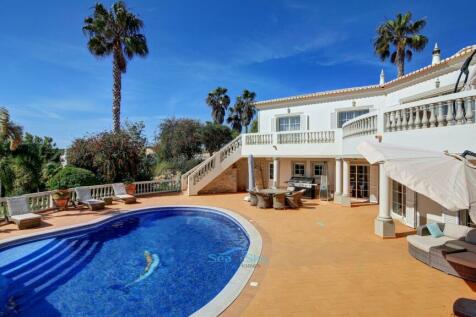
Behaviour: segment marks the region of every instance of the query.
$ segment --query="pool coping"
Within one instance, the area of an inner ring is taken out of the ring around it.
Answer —
[[[47,238],[50,236],[59,234],[85,230],[97,227],[114,219],[124,217],[136,212],[150,212],[173,208],[198,208],[203,209],[200,211],[217,213],[229,218],[241,226],[247,235],[249,240],[249,247],[243,261],[231,279],[219,293],[210,301],[198,310],[194,312],[191,316],[200,317],[218,316],[230,306],[238,297],[247,284],[253,273],[255,268],[259,263],[251,263],[243,265],[246,259],[260,259],[262,250],[262,239],[258,230],[247,220],[242,216],[230,210],[217,207],[201,205],[161,205],[159,206],[149,206],[142,208],[118,211],[112,214],[104,215],[92,220],[83,223],[59,227],[37,232],[29,233],[9,238],[0,239],[0,249],[36,240]]]

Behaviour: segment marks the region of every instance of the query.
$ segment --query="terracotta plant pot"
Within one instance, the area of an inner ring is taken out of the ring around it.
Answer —
[[[136,191],[136,184],[125,184],[126,192],[130,195],[135,195]]]
[[[53,193],[52,197],[54,201],[55,206],[60,210],[65,210],[68,206],[70,198],[70,193],[68,190],[60,189],[61,190],[57,190]]]

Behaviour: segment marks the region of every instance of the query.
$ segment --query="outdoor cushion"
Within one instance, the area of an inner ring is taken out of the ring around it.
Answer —
[[[123,183],[115,183],[113,184],[112,185],[113,189],[116,196],[124,195],[128,195],[127,194],[125,187]]]
[[[20,221],[30,219],[40,219],[42,218],[41,215],[36,214],[32,213],[28,213],[24,214],[11,216],[11,219],[14,221]]]
[[[443,232],[440,229],[437,223],[429,223],[431,224],[427,224],[427,228],[429,231],[432,237],[437,238],[443,236]]]
[[[446,259],[450,262],[459,264],[460,265],[471,268],[476,269],[476,254],[472,252],[458,252],[460,253],[455,253],[447,255]]]
[[[465,241],[469,243],[474,244],[476,245],[476,229],[473,229],[469,230],[465,238]]]
[[[412,245],[417,248],[426,252],[429,252],[431,247],[439,246],[444,244],[444,243],[448,241],[453,240],[453,238],[448,237],[444,236],[437,238],[431,237],[433,236],[429,236],[409,235],[411,236],[407,236],[407,241]]]
[[[443,233],[446,236],[450,237],[454,239],[460,239],[466,237],[466,236],[468,232],[471,228],[470,227],[454,224],[449,223],[445,223]]]
[[[15,197],[7,198],[8,211],[9,211],[10,216],[26,214],[30,213],[28,202],[27,198],[19,196],[20,197]]]

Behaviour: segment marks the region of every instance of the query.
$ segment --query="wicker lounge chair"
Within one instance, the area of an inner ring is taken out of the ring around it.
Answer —
[[[271,208],[272,206],[272,200],[270,196],[269,195],[258,192],[256,192],[257,200],[258,198],[257,207],[260,208],[264,209],[267,208]]]
[[[114,183],[116,184],[112,184],[112,185],[114,192],[114,198],[118,200],[122,201],[126,204],[136,203],[136,197],[127,193],[125,187],[123,183]]]
[[[93,199],[91,195],[91,191],[89,187],[76,187],[75,190],[77,196],[77,200],[79,204],[81,204],[85,205],[91,210],[100,210],[105,208],[105,201],[101,200]]]
[[[256,197],[256,192],[252,190],[249,190],[249,201],[251,206],[257,206],[258,200],[257,195]]]
[[[26,197],[14,197],[10,198],[7,198],[8,213],[8,217],[10,221],[16,224],[20,230],[23,229],[35,227],[40,226],[42,217],[38,215],[31,212],[29,206],[28,201]]]
[[[305,191],[305,189],[298,191],[286,195],[286,203],[292,208],[296,209],[302,206],[303,206],[302,199],[302,197]]]
[[[284,193],[280,194],[275,194],[273,197],[273,208],[276,209],[280,210],[281,209],[285,209],[286,205],[285,206],[286,194]]]

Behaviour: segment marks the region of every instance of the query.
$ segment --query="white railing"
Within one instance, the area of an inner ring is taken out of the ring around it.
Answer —
[[[364,115],[363,115],[349,121],[344,124],[342,128],[343,130],[343,138],[345,138],[353,136],[357,136],[373,134],[377,133],[377,113],[369,113]]]
[[[476,90],[465,91],[453,94],[427,99],[399,106],[393,110],[385,112],[384,117],[384,132],[390,132],[415,129],[435,128],[438,127],[468,124],[474,123],[474,106],[476,98]]]
[[[245,135],[245,144],[248,145],[264,145],[273,144],[273,134],[269,133],[262,134],[260,133],[251,133]]]
[[[297,132],[281,132],[277,133],[277,144],[310,144],[327,143],[331,143],[335,142],[335,131],[299,131]]]
[[[180,181],[176,180],[155,180],[151,181],[134,182],[136,185],[136,196],[138,196],[156,193],[163,193],[180,191]],[[38,212],[54,209],[54,204],[52,196],[55,191],[48,191],[44,192],[34,193],[22,195],[28,199],[31,211]],[[114,192],[111,184],[106,184],[100,185],[89,186],[91,192],[91,196],[95,199],[100,199],[114,196]],[[6,198],[0,198],[0,219],[5,218],[7,207]],[[76,201],[76,194],[74,189],[69,189],[72,201]]]
[[[206,185],[205,183],[200,184],[204,178],[210,178],[212,174],[212,176],[220,173],[230,165],[230,161],[235,162],[241,155],[242,139],[241,135],[240,135],[225,146],[202,163],[189,174],[188,179],[188,183],[187,187],[189,194],[197,194],[200,189]],[[229,161],[228,158],[232,158]]]

